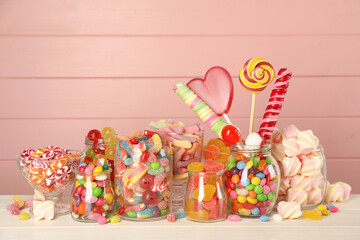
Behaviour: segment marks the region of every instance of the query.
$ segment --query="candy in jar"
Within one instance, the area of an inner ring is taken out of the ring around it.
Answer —
[[[116,169],[115,178],[115,189],[117,196],[117,201],[120,207],[118,213],[122,213],[122,218],[130,220],[134,220],[153,219],[151,220],[166,218],[166,216],[171,210],[171,205],[170,198],[171,194],[170,190],[172,178],[172,170],[171,165],[172,159],[171,148],[167,142],[161,139],[159,135],[151,131],[145,131],[142,133],[131,137],[119,135],[119,140],[116,145],[115,164]]]

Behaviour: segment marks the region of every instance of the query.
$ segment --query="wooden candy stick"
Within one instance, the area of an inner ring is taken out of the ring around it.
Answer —
[[[269,141],[274,130],[284,101],[285,95],[287,91],[292,74],[292,72],[285,68],[281,68],[279,72],[274,84],[268,103],[260,126],[259,133],[266,141]]]
[[[252,58],[247,61],[241,68],[239,78],[241,84],[245,90],[253,94],[252,97],[252,102],[250,118],[250,122],[249,133],[253,132],[253,125],[254,115],[255,109],[256,95],[264,90],[267,86],[267,85],[271,83],[274,77],[274,73],[273,66],[267,60],[260,58]]]

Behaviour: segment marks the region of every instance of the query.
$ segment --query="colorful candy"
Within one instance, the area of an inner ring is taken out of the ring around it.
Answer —
[[[270,140],[272,134],[275,128],[282,106],[292,74],[293,73],[285,68],[279,70],[279,72],[274,84],[271,94],[260,126],[259,133],[266,141]]]
[[[149,131],[145,131],[141,133],[136,131],[136,136],[127,137],[129,136],[119,135],[120,141],[117,142],[115,158],[116,162],[116,169],[115,180],[116,184],[115,188],[118,203],[124,210],[122,216],[128,219],[136,219],[159,218],[166,217],[171,205],[170,200],[171,167],[172,153],[170,148],[166,141],[163,141],[157,133]]]
[[[22,213],[18,216],[19,220],[24,221],[29,219],[30,218],[30,214],[28,213]]]

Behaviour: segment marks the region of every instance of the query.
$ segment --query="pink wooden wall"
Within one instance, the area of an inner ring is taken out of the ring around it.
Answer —
[[[330,181],[342,180],[351,184],[355,193],[360,193],[359,173],[360,165],[360,104],[360,70],[358,58],[360,51],[360,1],[311,0],[301,1],[278,0],[274,1],[239,1],[187,0],[179,1],[157,0],[118,1],[68,0],[0,0],[0,137],[0,162],[2,166],[0,194],[19,194],[32,193],[30,188],[17,170],[14,156],[26,147],[52,144],[75,149],[83,149],[85,135],[89,129],[111,126],[123,133],[129,133],[131,129],[145,129],[150,121],[162,118],[174,118],[192,122],[197,117],[172,91],[173,84],[180,80],[185,82],[195,77],[203,76],[207,69],[215,65],[223,66],[230,71],[236,87],[233,106],[229,114],[233,121],[246,133],[248,126],[251,96],[241,88],[237,79],[240,67],[249,57],[263,57],[272,62],[276,69],[288,66],[294,74],[277,127],[283,127],[292,123],[303,129],[312,129],[319,138],[326,151]],[[269,94],[270,87],[257,97],[255,127],[259,125]],[[214,137],[207,128],[207,138]]]

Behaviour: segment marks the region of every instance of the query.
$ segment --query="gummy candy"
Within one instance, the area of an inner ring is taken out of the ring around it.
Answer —
[[[181,219],[185,217],[186,217],[186,212],[182,209],[180,209],[175,212],[176,216],[177,219]]]
[[[322,216],[321,211],[319,210],[305,210],[303,213],[303,217],[311,220],[321,220]]]
[[[203,149],[205,149],[203,155],[204,153],[204,158],[207,159],[215,159],[220,153],[220,148],[215,145],[208,145]]]
[[[201,210],[197,211],[188,211],[187,214],[190,219],[204,221],[204,220],[208,220],[210,216],[208,211],[204,210]]]
[[[224,165],[215,161],[211,159],[207,159],[203,164],[205,171],[206,172],[218,172],[222,170],[223,170],[224,166]]]
[[[203,190],[199,194],[200,188],[197,188],[193,193],[193,197],[194,199],[198,199],[200,201],[210,201],[214,195],[216,191],[216,186],[209,184],[205,184],[201,190]]]
[[[222,147],[220,149],[221,154],[218,155],[214,160],[220,163],[225,163],[226,161],[230,156],[230,147],[226,146]],[[227,153],[229,154],[226,154]]]
[[[21,208],[24,206],[24,200],[20,197],[16,195],[16,196],[13,197],[13,201],[18,204],[18,207]]]
[[[189,171],[196,172],[200,172],[204,171],[204,164],[201,162],[193,162],[189,164],[187,168]]]
[[[214,196],[211,200],[207,202],[203,202],[203,206],[206,210],[210,210],[214,208],[216,205],[216,196]]]

